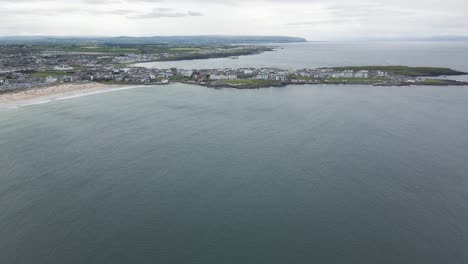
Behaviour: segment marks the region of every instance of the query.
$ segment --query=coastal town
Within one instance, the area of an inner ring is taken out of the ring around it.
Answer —
[[[178,69],[174,68],[168,69],[156,69],[137,67],[119,67],[111,66],[103,67],[99,66],[95,67],[77,68],[66,65],[61,65],[48,69],[37,71],[17,71],[3,72],[0,78],[0,90],[7,91],[21,90],[61,83],[75,83],[98,82],[116,84],[130,84],[161,85],[176,82],[190,83],[213,87],[255,88],[293,84],[357,84],[380,85],[404,85],[419,84],[427,82],[435,85],[448,83],[444,82],[438,82],[419,77],[400,75],[380,70],[356,70],[348,69],[344,70],[331,68],[305,69],[251,68],[227,69]],[[451,84],[462,84],[464,83],[452,81]]]
[[[12,45],[0,45],[0,90],[8,90],[25,89],[57,83],[82,82],[92,81],[134,83],[148,83],[157,81],[161,82],[163,78],[168,78],[178,75],[174,71],[162,73],[160,70],[140,69],[131,66],[136,63],[160,61],[171,61],[216,58],[230,58],[235,59],[240,56],[257,54],[273,50],[274,48],[256,45],[169,45],[144,45],[80,44],[74,45],[62,44],[52,45],[48,44],[28,45],[10,44]]]
[[[166,47],[163,52],[151,52],[135,53],[134,49],[117,47],[119,51],[115,52],[116,46],[111,49],[107,46],[105,53],[100,46],[73,47],[74,51],[67,47],[68,51],[59,50],[34,52],[33,46],[15,47],[15,53],[5,53],[0,56],[0,92],[8,92],[48,86],[63,83],[77,83],[96,82],[114,84],[129,84],[162,85],[177,82],[197,84],[212,87],[226,87],[243,89],[298,84],[360,84],[385,86],[396,85],[466,85],[466,83],[448,80],[428,79],[427,77],[447,75],[459,75],[464,73],[444,68],[415,67],[393,66],[344,67],[309,69],[283,69],[267,67],[263,68],[253,68],[193,69],[161,69],[137,67],[135,63],[186,58],[210,57],[214,56],[238,59],[231,54],[239,54],[243,52],[260,53],[267,50],[259,47],[248,48],[241,46],[235,46],[230,48],[222,47],[207,49],[199,47]],[[85,52],[83,50],[94,50],[94,52]],[[24,49],[24,53],[17,51]]]

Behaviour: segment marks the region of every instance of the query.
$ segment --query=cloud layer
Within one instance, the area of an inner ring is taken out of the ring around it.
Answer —
[[[227,34],[244,35],[286,35],[306,37],[311,40],[362,39],[369,38],[414,37],[445,35],[468,35],[468,22],[463,11],[468,10],[468,1],[463,0],[427,1],[417,0],[408,1],[398,0],[357,0],[352,2],[343,0],[206,0],[47,0],[0,0],[0,35],[103,35],[114,36],[125,35],[138,36],[171,35]]]

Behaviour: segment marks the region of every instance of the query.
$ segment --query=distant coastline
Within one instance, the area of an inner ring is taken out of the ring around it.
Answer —
[[[247,44],[283,43],[288,43],[307,42],[306,38],[285,36],[242,36],[220,35],[196,35],[194,36],[163,36],[141,37],[122,36],[118,37],[85,37],[63,36],[8,36],[0,37],[0,45],[5,44],[58,44],[69,45],[78,43],[83,44],[131,45],[214,45]]]

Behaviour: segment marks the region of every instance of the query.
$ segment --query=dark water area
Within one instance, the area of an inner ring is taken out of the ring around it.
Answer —
[[[113,92],[12,109],[0,109],[0,263],[42,263],[46,264],[79,263],[398,263],[468,263],[468,87],[384,87],[335,85],[295,86],[254,90],[214,89],[189,85],[175,84]]]

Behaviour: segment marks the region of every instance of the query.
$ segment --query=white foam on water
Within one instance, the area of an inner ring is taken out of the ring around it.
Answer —
[[[138,86],[114,87],[115,88],[100,88],[78,91],[74,91],[57,94],[47,96],[38,98],[31,99],[21,100],[15,102],[5,103],[0,103],[0,108],[13,109],[29,106],[45,104],[50,103],[56,101],[68,100],[82,97],[100,94],[113,92],[133,89],[145,87],[149,87],[147,86],[140,85]]]
[[[149,87],[140,85],[138,86],[121,87],[117,88],[109,88],[104,90],[102,89],[95,91],[88,92],[84,93],[79,93],[67,96],[62,96],[55,99],[57,100],[65,100],[82,97],[85,96],[100,94],[112,92],[127,90],[145,87]]]

